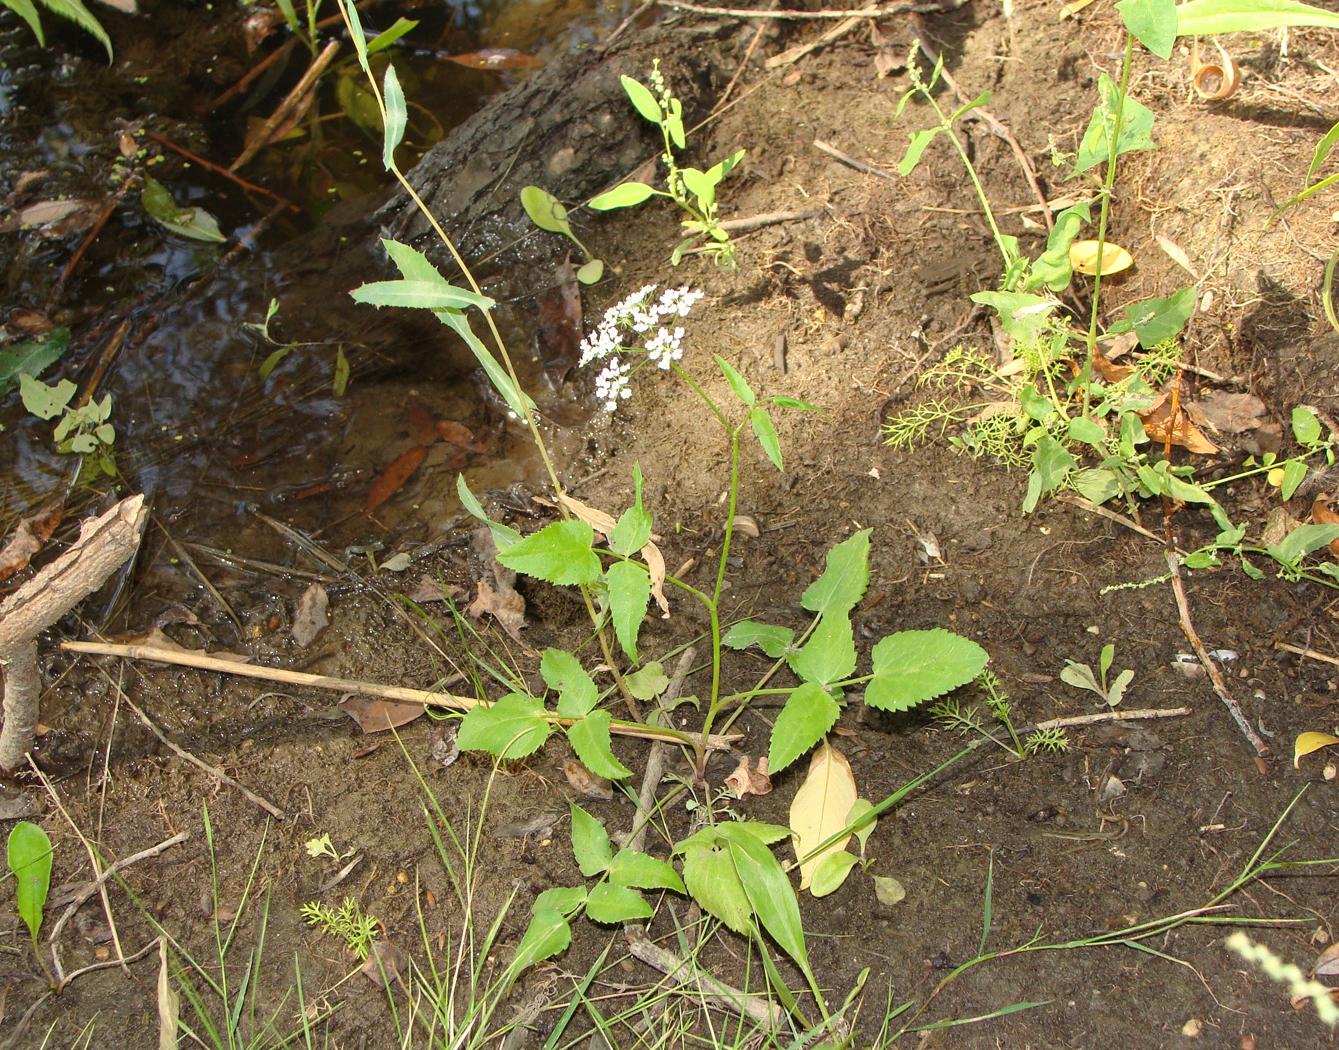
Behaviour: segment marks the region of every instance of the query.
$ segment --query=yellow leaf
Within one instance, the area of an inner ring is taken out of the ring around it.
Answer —
[[[1339,738],[1326,733],[1316,732],[1304,732],[1297,737],[1294,748],[1294,767],[1299,768],[1300,758],[1324,747],[1339,744]]]
[[[1072,268],[1085,275],[1094,276],[1098,271],[1098,242],[1093,240],[1075,241],[1070,248],[1069,255]],[[1133,265],[1133,258],[1127,250],[1111,242],[1105,242],[1103,256],[1102,276],[1108,276],[1124,271]]]
[[[820,853],[806,859],[807,855],[829,837],[848,825],[847,817],[858,796],[855,780],[849,763],[845,756],[825,740],[813,754],[808,775],[796,794],[790,809],[790,823],[793,847],[800,862],[801,889],[809,888],[816,868],[825,857],[844,848],[851,836],[845,836]]]
[[[1267,471],[1266,478],[1269,485],[1276,488],[1281,488],[1285,475],[1284,468],[1277,467]]]

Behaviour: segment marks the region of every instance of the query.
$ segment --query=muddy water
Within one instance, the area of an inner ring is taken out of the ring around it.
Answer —
[[[249,125],[274,109],[308,61],[300,47],[267,90],[200,117],[202,107],[260,57],[242,55],[237,14],[163,5],[137,21],[106,15],[118,60],[109,70],[78,35],[51,25],[52,47],[43,52],[6,19],[0,80],[0,114],[4,119],[0,182],[12,207],[60,197],[103,198],[135,163],[168,186],[178,203],[204,206],[217,216],[229,243],[216,246],[173,236],[143,215],[134,190],[126,195],[63,287],[57,281],[85,234],[48,238],[31,231],[5,234],[0,249],[9,308],[36,312],[73,332],[71,351],[44,378],[72,377],[83,386],[105,360],[98,392],[112,394],[118,468],[128,488],[149,492],[165,534],[195,550],[223,550],[270,561],[291,561],[292,550],[252,512],[258,509],[317,535],[332,548],[393,549],[434,538],[458,515],[454,475],[463,469],[477,491],[537,480],[541,469],[528,442],[481,383],[468,353],[434,319],[356,306],[346,293],[360,281],[390,277],[371,235],[358,223],[388,192],[375,135],[348,116],[350,87],[358,88],[356,67],[332,68],[297,138],[263,150],[240,174],[297,205],[285,211],[163,148],[161,161],[124,160],[117,138],[125,128],[143,127],[226,166],[243,143]],[[527,70],[478,71],[443,58],[484,48],[513,48],[541,59],[588,42],[626,16],[625,5],[586,0],[468,4],[452,13],[391,3],[378,8],[378,29],[401,13],[423,21],[393,53],[412,111],[401,163],[408,167],[418,154]],[[54,450],[50,425],[26,415],[12,393],[0,407],[0,521],[7,526],[62,484],[73,464]],[[558,445],[579,443],[585,412],[576,394],[551,384],[533,353],[535,302],[502,294],[498,318],[526,387],[536,395]],[[364,512],[374,482],[391,462],[414,447],[411,411],[467,428],[468,443],[434,442],[412,477],[370,514]],[[348,226],[345,259],[314,258],[297,267],[286,245],[319,229]],[[263,320],[271,299],[279,304],[270,335],[298,345],[263,379],[260,365],[277,348],[248,325]],[[165,599],[184,597],[197,583],[180,571],[154,574]],[[351,369],[346,392],[334,390],[341,360]],[[281,25],[261,47],[269,52],[288,35]],[[494,273],[494,287],[526,284]]]

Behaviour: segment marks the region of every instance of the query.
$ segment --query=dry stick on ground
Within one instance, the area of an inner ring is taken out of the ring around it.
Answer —
[[[665,748],[663,742],[657,741],[653,745],[649,753],[638,800],[638,810],[626,844],[627,848],[644,853],[644,844],[656,798],[656,792],[663,776]],[[696,654],[695,647],[690,645],[680,656],[674,668],[668,687],[657,701],[656,709],[651,712],[651,718],[669,717],[682,692],[683,686]]]
[[[816,149],[853,168],[858,171],[894,182],[898,181],[897,177],[874,166],[858,159],[840,150],[823,140],[815,139],[812,144]]]
[[[67,651],[151,661],[274,682],[344,693],[355,693],[465,712],[480,706],[491,706],[489,701],[451,694],[356,680],[232,662],[198,653],[176,651],[149,646],[91,642],[64,642],[61,647]],[[610,729],[613,734],[678,744],[691,744],[691,735],[620,720],[613,720]],[[728,750],[739,739],[739,735],[711,734],[707,742],[707,750]],[[544,716],[550,723],[562,726],[573,724],[577,720],[546,712]]]
[[[1258,759],[1264,760],[1270,753],[1269,747],[1255,731],[1232,696],[1228,691],[1221,672],[1214,660],[1210,657],[1192,622],[1179,568],[1180,560],[1174,552],[1168,551],[1166,557],[1183,632],[1193,648],[1209,677],[1215,692],[1228,711],[1242,733],[1254,749]]]
[[[1277,649],[1322,662],[1339,665],[1339,657],[1331,656],[1313,649],[1296,646],[1282,642],[1273,643]]]
[[[84,521],[80,535],[71,548],[0,603],[0,663],[5,664],[4,721],[0,731],[0,771],[15,771],[31,748],[37,719],[41,680],[37,659],[37,635],[53,624],[105,583],[136,552],[149,514],[141,494],[122,501],[97,518]]]
[[[745,52],[736,69],[721,95],[712,108],[713,113],[723,108],[728,101],[733,90],[746,68],[756,48],[770,24],[770,20],[762,20],[758,24],[753,36],[746,48]],[[772,0],[771,7],[776,8],[776,0]]]
[[[818,37],[805,43],[792,47],[781,53],[770,57],[764,63],[764,69],[773,70],[793,64],[811,52],[843,37],[862,24],[864,20],[860,18],[847,18],[829,29]]]

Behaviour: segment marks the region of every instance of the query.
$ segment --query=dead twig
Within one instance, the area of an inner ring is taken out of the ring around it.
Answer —
[[[273,191],[258,185],[211,161],[200,156],[155,132],[147,131],[148,137],[159,144],[175,152],[201,167],[230,180],[243,190],[265,196],[296,213],[302,211],[299,207]]]
[[[864,19],[857,17],[848,17],[815,39],[788,49],[767,59],[764,64],[765,69],[772,70],[792,64],[811,52],[848,34],[862,23]]]
[[[1180,559],[1173,551],[1166,551],[1166,559],[1169,569],[1182,629],[1209,677],[1215,692],[1244,736],[1254,749],[1260,766],[1270,753],[1269,747],[1252,727],[1239,706],[1228,691],[1221,672],[1214,660],[1210,657],[1192,622],[1180,572]]]
[[[1305,657],[1311,659],[1339,666],[1339,657],[1331,656],[1313,649],[1296,646],[1282,642],[1275,642],[1274,645],[1276,649]]]
[[[66,651],[150,661],[238,676],[341,693],[354,693],[465,712],[477,706],[491,706],[489,701],[452,694],[254,665],[238,663],[209,656],[203,653],[181,652],[151,646],[93,642],[64,642],[61,647]],[[696,741],[692,735],[673,730],[614,719],[609,729],[614,734],[690,746]],[[712,734],[707,741],[707,750],[727,750],[739,739],[739,735]],[[577,720],[546,712],[544,716],[550,723],[562,726],[572,724]]]
[[[858,159],[848,154],[820,139],[815,139],[813,144],[816,149],[853,168],[858,171],[894,182],[898,181],[897,177],[864,161]]]
[[[1111,722],[1144,720],[1187,716],[1193,713],[1193,708],[1186,706],[1167,709],[1149,709],[1115,710],[1080,716],[1070,716],[1053,719],[1037,723],[1032,727],[1032,731],[1076,727]]]
[[[664,773],[665,744],[657,740],[651,747],[639,793],[637,811],[626,847],[642,853],[656,798],[656,793]],[[684,683],[695,659],[695,648],[690,645],[680,656],[674,668],[669,685],[657,702],[656,708],[650,712],[650,719],[657,721],[662,716],[668,716],[681,695]]]
[[[341,45],[339,41],[330,41],[313,61],[301,79],[283,100],[271,115],[250,139],[236,160],[229,166],[228,171],[233,172],[245,165],[261,149],[270,143],[272,138],[285,121],[301,107],[309,104],[309,97],[320,77],[331,62]]]
[[[720,228],[733,235],[751,231],[772,225],[805,220],[823,215],[823,209],[809,209],[800,211],[785,211],[771,212],[735,219],[725,220],[720,223]]]

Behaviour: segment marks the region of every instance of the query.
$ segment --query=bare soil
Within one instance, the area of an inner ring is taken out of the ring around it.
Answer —
[[[729,358],[760,394],[804,397],[827,414],[780,416],[785,473],[748,447],[740,507],[762,530],[739,544],[728,591],[731,615],[797,625],[797,599],[831,545],[859,528],[873,528],[872,584],[854,619],[864,646],[896,629],[950,627],[985,646],[1023,724],[1100,710],[1057,677],[1067,658],[1092,663],[1106,641],[1135,675],[1124,708],[1192,708],[1187,717],[1070,730],[1070,750],[1020,761],[992,749],[915,793],[881,820],[870,842],[871,871],[901,880],[907,899],[885,908],[859,871],[832,897],[801,900],[815,971],[837,1002],[869,970],[854,1046],[871,1045],[890,1000],[924,1002],[950,970],[980,953],[987,872],[993,872],[989,951],[1080,938],[1205,906],[1240,873],[1294,796],[1306,789],[1274,842],[1295,859],[1332,857],[1338,811],[1322,755],[1291,764],[1295,735],[1336,724],[1335,666],[1278,650],[1278,641],[1339,654],[1333,591],[1221,570],[1186,576],[1190,612],[1208,648],[1236,653],[1224,666],[1232,693],[1273,750],[1261,763],[1206,682],[1173,667],[1189,649],[1168,583],[1129,587],[1165,574],[1164,546],[1110,520],[1055,500],[1022,516],[1024,477],[934,442],[907,454],[883,446],[879,421],[922,396],[916,376],[959,340],[991,348],[990,322],[966,297],[995,280],[994,248],[956,156],[940,141],[906,180],[854,170],[813,147],[815,138],[890,174],[922,113],[893,114],[906,74],[879,78],[868,24],[776,70],[762,63],[827,26],[682,16],[613,54],[659,53],[697,124],[738,69],[728,106],[689,137],[693,159],[707,164],[742,146],[750,159],[722,191],[726,218],[813,208],[822,214],[739,236],[739,269],[721,273],[699,258],[669,269],[678,220],[666,207],[580,220],[580,233],[611,272],[585,299],[588,317],[643,283],[692,283],[708,293],[689,324],[688,365],[714,397],[729,398],[709,355]],[[389,736],[364,736],[325,696],[180,669],[75,659],[47,646],[41,764],[56,795],[33,794],[56,848],[56,884],[88,879],[87,856],[69,821],[108,858],[125,857],[184,830],[190,840],[125,871],[127,889],[109,889],[120,945],[128,955],[156,936],[150,917],[194,952],[210,950],[213,870],[229,914],[250,882],[253,899],[236,937],[255,944],[268,901],[261,1001],[278,1007],[297,959],[307,998],[338,1009],[326,1025],[332,1047],[397,1046],[385,996],[341,948],[301,922],[304,901],[355,896],[404,950],[422,953],[415,902],[436,945],[462,924],[423,817],[413,762],[453,821],[475,820],[492,770],[480,755],[439,762],[441,727],[421,718]],[[1140,59],[1131,91],[1157,114],[1157,149],[1123,159],[1110,237],[1135,255],[1136,268],[1106,286],[1105,309],[1179,288],[1190,278],[1155,240],[1172,240],[1195,268],[1204,306],[1186,335],[1185,398],[1217,386],[1260,396],[1283,431],[1297,402],[1339,416],[1339,344],[1320,307],[1321,269],[1334,248],[1333,199],[1319,198],[1270,223],[1273,208],[1299,188],[1316,139],[1335,121],[1332,33],[1224,39],[1245,73],[1241,93],[1207,104],[1191,92],[1188,54]],[[971,1018],[1027,1001],[1044,1007],[906,1038],[905,1045],[959,1047],[1319,1047],[1329,1035],[1313,1013],[1224,948],[1225,927],[1189,924],[1147,945],[1013,954],[981,965],[946,984],[919,1022]],[[227,574],[215,580],[244,622],[240,643],[211,598],[155,544],[116,627],[143,631],[157,615],[182,645],[247,649],[260,662],[428,688],[462,665],[462,648],[440,604],[421,622],[392,599],[428,571],[472,594],[482,568],[449,500],[455,469],[441,462],[397,495],[388,530],[338,504],[279,513],[303,530],[329,526],[332,549],[371,535],[394,551],[412,539],[442,546],[404,575],[354,568],[329,585],[333,624],[304,651],[287,632],[306,579]],[[630,500],[632,464],[640,464],[668,563],[705,582],[721,532],[727,451],[692,393],[657,375],[614,418],[586,413],[590,390],[579,369],[532,363],[565,481],[584,502],[616,512]],[[990,89],[989,107],[1033,159],[1051,200],[1076,192],[1046,160],[1049,146],[1073,151],[1090,115],[1099,72],[1116,75],[1124,36],[1109,4],[1058,21],[1056,4],[1018,0],[1009,19],[993,4],[881,21],[885,49],[897,59],[924,38],[969,96]],[[617,74],[646,71],[595,53],[574,57],[609,94],[591,104],[591,129],[533,114],[544,145],[523,142],[495,115],[543,85],[521,84],[430,153],[414,180],[445,194],[456,174],[441,156],[468,152],[490,120],[517,163],[469,185],[464,242],[477,254],[503,248],[484,268],[518,326],[538,313],[535,291],[553,284],[556,247],[521,232],[513,199],[568,135],[593,136],[570,177],[587,194],[651,154],[655,144],[614,92]],[[505,960],[540,890],[581,881],[566,838],[565,749],[558,741],[491,780],[473,921],[486,924],[510,902],[496,955]],[[156,953],[130,965],[86,974],[38,1005],[12,1046],[67,1045],[92,1021],[96,1047],[144,1047],[158,1025]],[[1227,902],[1276,953],[1306,968],[1335,934],[1335,869],[1324,865],[1257,882]],[[879,801],[962,746],[921,714],[887,717],[850,706],[839,729],[863,797]],[[387,344],[390,367],[368,369],[362,416],[338,415],[345,439],[379,419],[390,444],[409,389],[446,401],[468,383],[459,358],[421,378],[421,355]],[[572,948],[528,978],[516,999],[561,1003],[608,943],[618,964],[598,988],[614,997],[654,981],[611,931],[580,922]],[[1045,234],[1013,150],[978,121],[965,134],[1005,230],[1035,251]],[[483,622],[490,643],[533,676],[543,646],[580,643],[584,610],[569,593],[521,583],[529,621],[519,644]],[[524,531],[548,519],[536,475],[506,466],[513,433],[466,473],[498,512]],[[0,1019],[13,1026],[46,990],[4,882],[0,900]],[[96,896],[60,938],[66,972],[116,955]],[[175,742],[271,801],[282,819],[162,747],[116,697],[118,685]],[[642,648],[667,652],[705,629],[695,609],[678,601],[670,618],[649,622]],[[772,793],[731,804],[739,815],[783,823],[804,763],[776,777]],[[1258,530],[1279,496],[1259,477],[1229,487],[1226,508]],[[237,553],[318,569],[255,525],[228,544]],[[724,934],[702,956],[721,979],[742,984],[748,947]],[[302,843],[322,833],[361,861],[337,887],[321,890],[342,865],[306,855]],[[760,707],[739,720],[742,753],[765,755],[772,711]],[[1213,523],[1186,509],[1172,519],[1174,542],[1188,549],[1213,536]],[[581,802],[613,831],[630,827],[635,810],[625,799]],[[735,661],[727,687],[746,687],[766,665],[749,655]],[[377,260],[356,244],[334,272],[376,273]],[[615,744],[639,782],[646,745]],[[1228,476],[1246,453],[1239,448],[1200,468]],[[558,1014],[541,1011],[526,1046],[541,1046]],[[505,435],[497,408],[481,405],[472,423]],[[413,233],[402,202],[392,200],[380,219]],[[707,769],[717,788],[739,757],[721,755]],[[1160,534],[1162,511],[1150,508],[1143,524]],[[672,934],[666,909],[650,933]],[[1289,509],[1305,517],[1314,488]],[[414,328],[419,348],[443,337]]]

